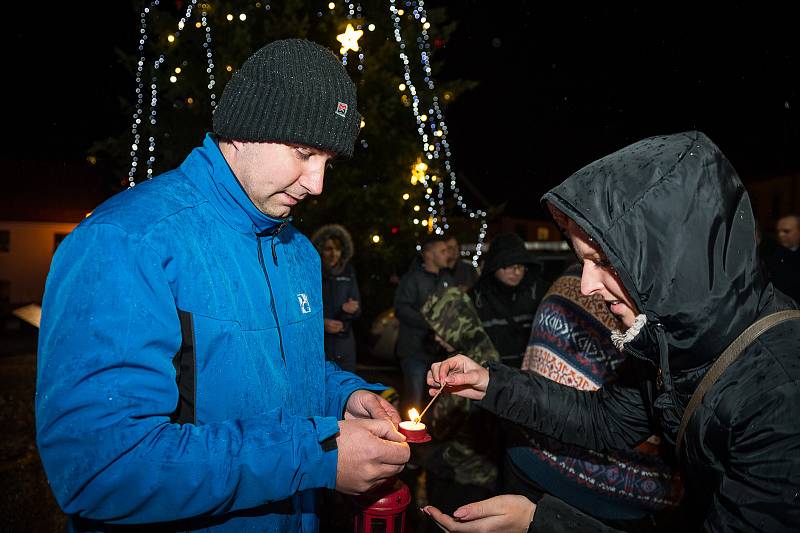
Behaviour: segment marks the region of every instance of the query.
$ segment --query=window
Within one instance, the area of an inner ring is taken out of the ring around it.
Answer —
[[[0,230],[0,252],[10,252],[10,230]]]
[[[550,235],[549,234],[549,228],[547,227],[538,226],[537,229],[537,240],[544,241],[549,240]]]

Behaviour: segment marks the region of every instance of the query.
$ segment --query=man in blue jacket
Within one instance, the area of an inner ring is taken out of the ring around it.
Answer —
[[[319,255],[309,241],[290,224],[291,207],[309,195],[321,194],[325,167],[331,157],[350,157],[359,127],[355,87],[337,57],[318,45],[302,39],[273,42],[255,53],[229,81],[213,119],[214,132],[178,168],[109,199],[65,239],[54,258],[45,293],[39,349],[36,409],[38,447],[52,490],[77,531],[105,531],[116,525],[157,523],[162,530],[277,531],[316,531],[319,525],[315,507],[315,488],[334,488],[345,493],[362,493],[401,471],[410,450],[394,427],[400,418],[390,404],[369,390],[382,390],[325,361]]]

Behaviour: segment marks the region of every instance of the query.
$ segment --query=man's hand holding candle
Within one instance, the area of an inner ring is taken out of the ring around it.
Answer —
[[[363,390],[357,390],[349,396],[345,409],[344,416],[344,420],[359,419],[388,419],[396,426],[401,422],[401,418],[399,414],[392,404],[382,397],[369,391]]]
[[[430,387],[429,394],[433,397],[440,389],[442,384],[446,385],[450,394],[477,400],[483,399],[489,382],[489,371],[470,358],[463,355],[457,355],[433,364],[427,375],[427,382]]]
[[[406,438],[396,430],[394,423],[387,419],[352,419],[339,421],[339,434],[336,439],[338,454],[336,481],[336,490],[348,494],[359,494],[374,488],[387,479],[400,473],[410,457],[410,448],[405,442]]]

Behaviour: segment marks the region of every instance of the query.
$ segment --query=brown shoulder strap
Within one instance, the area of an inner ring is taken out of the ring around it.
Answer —
[[[679,457],[686,427],[691,417],[703,398],[705,394],[723,373],[756,338],[772,327],[789,320],[800,319],[800,310],[787,310],[771,314],[756,321],[743,331],[726,349],[710,368],[691,397],[680,423],[676,441],[676,448]]]

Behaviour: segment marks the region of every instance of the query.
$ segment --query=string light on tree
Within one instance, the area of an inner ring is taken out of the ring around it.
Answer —
[[[400,58],[403,64],[404,72],[404,79],[405,83],[401,84],[400,89],[408,88],[411,99],[409,104],[407,95],[403,94],[401,99],[411,107],[417,123],[417,130],[423,144],[423,150],[426,154],[427,159],[433,159],[434,155],[430,149],[428,141],[428,136],[425,130],[425,123],[427,120],[427,114],[419,112],[420,100],[417,94],[417,90],[412,80],[410,62],[405,53],[406,45],[402,37],[400,25],[400,18],[405,12],[401,9],[397,9],[394,4],[394,0],[390,0],[390,16],[392,17],[394,29],[394,35],[400,49]],[[430,206],[436,208],[436,202],[432,197],[428,196]],[[444,211],[442,208],[440,215],[446,226],[446,220]],[[435,222],[437,233],[443,233],[442,229]]]
[[[130,169],[128,175],[129,188],[135,185],[134,177],[138,166],[138,145],[140,140],[139,127],[143,112],[143,71],[145,59],[144,47],[148,37],[147,32],[147,16],[151,8],[158,5],[158,0],[156,0],[142,10],[140,14],[140,36],[138,48],[139,54],[139,60],[137,64],[136,80],[136,101],[131,130],[133,140],[130,154],[132,159]]]
[[[456,178],[450,161],[451,153],[446,138],[447,130],[442,111],[435,93],[432,98],[432,104],[425,113],[420,111],[420,100],[415,86],[412,81],[410,62],[406,52],[407,46],[401,34],[401,17],[405,11],[396,7],[395,0],[390,0],[390,16],[393,22],[395,39],[400,49],[400,56],[404,71],[404,81],[411,96],[411,108],[417,121],[417,130],[423,144],[423,150],[429,160],[441,159],[450,178],[450,188],[459,208],[471,218],[477,218],[481,222],[475,253],[472,259],[473,265],[477,265],[477,260],[481,254],[486,231],[486,213],[480,210],[470,210],[458,189]],[[417,40],[420,50],[420,62],[423,73],[423,80],[431,92],[435,91],[430,62],[430,46],[427,31],[430,27],[424,7],[424,0],[420,0],[416,3],[406,2],[412,9],[413,18],[421,23],[420,36]],[[446,218],[444,198],[444,187],[440,182],[437,192],[438,202],[431,195],[430,202],[432,208],[437,209],[441,220],[438,222],[434,221],[437,233],[443,233],[442,229],[450,229]],[[434,138],[429,140],[425,127],[427,125]],[[445,92],[445,98],[449,99],[450,95]],[[432,120],[426,120],[431,117],[436,117]]]
[[[207,64],[208,83],[207,87],[210,92],[210,104],[213,110],[216,106],[216,94],[213,89],[216,83],[213,72],[214,65],[213,60],[212,40],[211,27],[208,22],[207,11],[203,10],[201,13],[201,23],[205,30],[205,41],[202,45],[206,52]]]
[[[147,30],[147,19],[151,11],[160,4],[160,0],[152,0],[148,6],[144,8],[140,14],[140,37],[138,49],[139,53],[139,60],[137,64],[136,83],[136,110],[133,116],[133,121],[131,129],[133,137],[133,142],[131,146],[131,165],[128,175],[128,185],[132,188],[135,184],[135,176],[139,166],[139,158],[138,153],[141,142],[141,134],[138,129],[142,124],[144,101],[144,83],[145,45],[148,39]],[[157,120],[157,103],[158,79],[157,74],[160,67],[166,59],[162,53],[153,64],[153,74],[151,78],[151,93],[149,122],[151,127],[155,127]],[[155,152],[156,140],[154,135],[149,135],[148,140],[148,152],[146,161],[147,171],[147,178],[151,178],[153,173],[153,164],[155,160]],[[178,23],[178,31],[174,34],[169,34],[167,39],[171,44],[176,40],[185,26],[186,20],[191,17],[192,10],[196,4],[196,0],[192,0],[187,7],[185,13]],[[177,77],[173,75],[170,79],[173,83],[177,81]],[[176,69],[174,73],[179,74],[180,70]]]
[[[481,224],[473,262],[475,263],[481,251],[486,228],[486,212],[468,208],[459,189],[450,159],[451,155],[447,139],[448,132],[435,90],[430,63],[430,39],[427,33],[431,26],[426,14],[423,0],[404,2],[410,11],[406,18],[414,24],[418,35],[416,39],[423,84],[432,94],[430,105],[423,106],[420,94],[413,81],[409,52],[410,48],[403,39],[400,22],[407,13],[396,5],[396,0],[390,0],[389,13],[404,72],[402,83],[398,86],[403,103],[413,111],[423,154],[416,165],[425,164],[424,169],[412,171],[412,184],[420,183],[425,187],[424,195],[428,205],[426,227],[440,233],[449,228],[445,211],[445,188],[449,188],[459,208]],[[134,186],[136,173],[141,165],[139,150],[143,150],[142,128],[149,126],[153,134],[148,136],[147,161],[147,178],[152,177],[156,140],[154,129],[157,119],[158,87],[159,71],[166,61],[163,53],[152,64],[152,74],[149,78],[151,94],[148,122],[144,123],[145,45],[148,41],[147,24],[160,0],[151,0],[140,14],[139,59],[136,78],[136,102],[131,129],[133,140],[131,147],[131,165],[128,174],[129,185]],[[177,25],[177,31],[167,34],[166,41],[173,45],[177,42],[194,8],[199,7],[200,20],[195,22],[195,28],[203,30],[205,39],[203,47],[207,62],[207,84],[212,112],[216,105],[214,53],[212,46],[212,30],[208,16],[212,5],[191,0],[187,4],[186,12]],[[345,32],[337,36],[345,65],[348,52],[358,52],[358,70],[363,70],[364,53],[358,42],[365,30],[376,31],[376,25],[370,24],[362,29],[362,8],[359,2],[341,3],[348,21]],[[423,161],[438,161],[450,179],[444,181],[427,174],[429,169]],[[248,20],[247,13],[228,13],[222,16],[230,22]],[[177,67],[165,77],[173,83],[179,82],[182,72]],[[254,7],[270,11],[270,2],[258,1]],[[336,5],[333,0],[328,7],[335,16]],[[442,99],[450,100],[453,96],[445,90]],[[194,101],[189,96],[185,101],[190,106]]]

